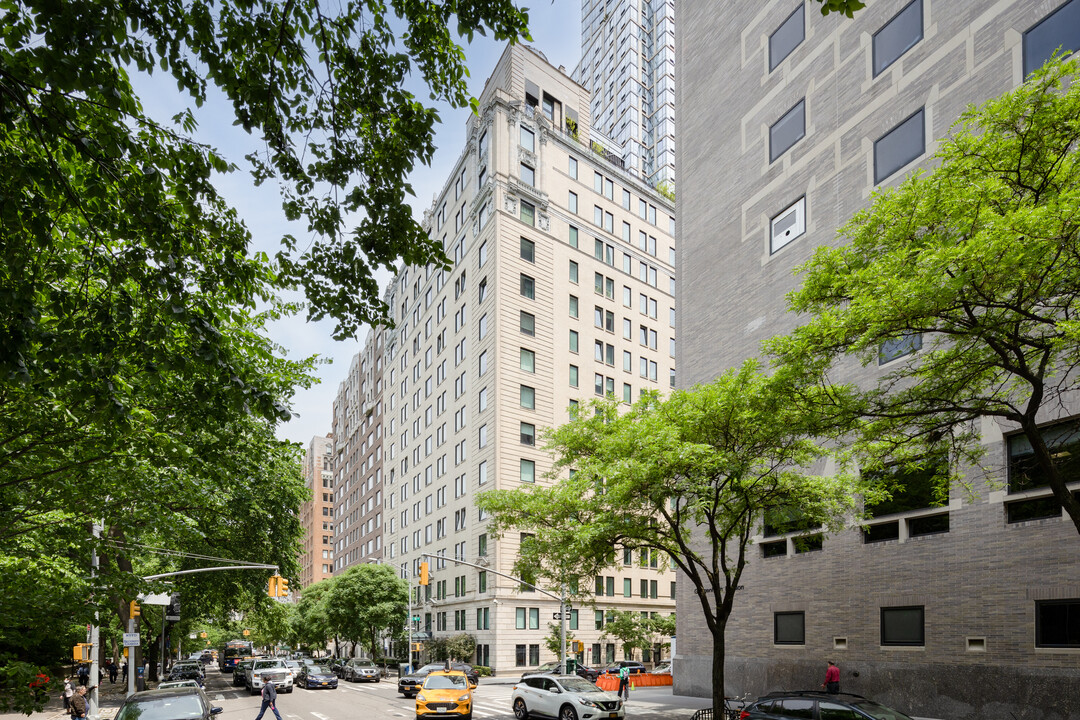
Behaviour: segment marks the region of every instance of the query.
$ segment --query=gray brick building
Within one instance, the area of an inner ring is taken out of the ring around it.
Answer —
[[[868,202],[873,189],[898,183],[914,169],[932,167],[932,153],[964,108],[1014,88],[1058,46],[1080,49],[1080,1],[877,0],[850,18],[820,14],[819,3],[788,0],[718,5],[706,0],[681,2],[677,46],[678,104],[678,316],[680,321],[677,363],[681,388],[706,381],[758,352],[762,340],[794,328],[796,318],[786,313],[784,295],[796,285],[793,270],[808,259],[817,245],[836,243],[836,229]],[[819,548],[806,552],[786,535],[760,535],[728,628],[726,678],[730,693],[818,688],[829,658],[841,665],[843,690],[863,694],[919,715],[943,718],[1080,718],[1080,643],[1067,628],[1080,623],[1080,538],[1067,518],[1045,511],[1046,488],[1010,494],[1007,468],[1023,452],[1005,427],[983,423],[988,467],[968,473],[969,490],[955,490],[944,508],[913,508],[880,518],[866,533],[858,527],[825,537]],[[674,663],[676,692],[708,696],[711,643],[688,582],[679,582],[679,633]],[[879,369],[851,366],[851,379],[870,379]],[[1062,636],[1053,635],[1050,620],[1062,623]]]

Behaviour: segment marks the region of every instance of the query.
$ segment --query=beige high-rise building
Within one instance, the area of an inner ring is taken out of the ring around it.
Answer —
[[[304,588],[332,576],[334,559],[333,552],[333,529],[331,517],[334,487],[332,453],[333,435],[313,437],[306,451],[302,470],[305,486],[312,492],[312,497],[301,505],[301,521],[305,530],[302,549],[300,587]]]
[[[445,248],[453,269],[409,267],[397,274],[387,297],[398,326],[387,336],[384,375],[384,560],[414,584],[425,552],[431,555],[431,583],[425,590],[413,585],[421,638],[470,633],[478,639],[475,661],[509,675],[554,659],[543,645],[559,603],[483,569],[454,564],[453,557],[511,574],[521,538],[494,539],[474,502],[478,492],[543,482],[552,461],[536,442],[543,429],[568,421],[571,406],[608,394],[630,403],[644,391],[674,387],[674,207],[639,178],[629,176],[589,149],[589,93],[535,50],[519,45],[506,48],[481,96],[479,114],[468,119],[466,144],[447,183],[425,218],[425,227]],[[591,665],[625,657],[622,649],[603,629],[606,614],[615,609],[667,614],[674,610],[674,574],[634,556],[597,579],[595,605],[575,606],[569,618],[569,631],[586,646],[580,660]]]

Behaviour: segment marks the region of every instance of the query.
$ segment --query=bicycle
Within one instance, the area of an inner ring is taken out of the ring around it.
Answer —
[[[750,697],[750,693],[748,692],[740,696],[728,697],[724,697],[724,712],[725,720],[739,720],[741,716],[743,709]]]

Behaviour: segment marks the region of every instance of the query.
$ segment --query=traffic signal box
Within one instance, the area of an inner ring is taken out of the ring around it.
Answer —
[[[274,575],[269,578],[268,589],[268,597],[278,597],[278,576]]]
[[[91,662],[92,643],[78,643],[73,648],[73,660],[78,663]]]
[[[278,581],[278,597],[284,597],[289,595],[289,583],[288,579],[279,576]]]
[[[429,566],[427,562],[422,562],[420,565],[420,577],[419,584],[425,586],[429,585],[430,578],[429,573]]]
[[[269,577],[268,592],[268,597],[286,597],[289,593],[289,582],[286,578],[276,575]]]
[[[129,602],[129,618],[133,619],[141,616],[141,606],[139,606],[135,600]]]

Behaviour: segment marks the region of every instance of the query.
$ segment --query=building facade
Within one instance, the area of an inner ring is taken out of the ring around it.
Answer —
[[[387,335],[384,396],[384,562],[393,564],[411,584],[420,638],[439,638],[467,631],[478,639],[475,661],[509,675],[554,659],[543,645],[559,603],[485,569],[511,574],[521,537],[494,538],[474,502],[479,492],[543,482],[552,462],[537,440],[545,428],[568,421],[571,406],[610,393],[629,403],[647,389],[665,390],[674,384],[673,207],[641,180],[628,176],[575,138],[589,138],[588,93],[528,46],[508,46],[481,94],[479,115],[469,118],[466,144],[450,177],[423,221],[426,228],[445,248],[453,268],[411,267],[400,270],[387,295],[397,326]],[[586,645],[582,660],[593,664],[624,655],[602,631],[612,609],[668,614],[674,609],[674,573],[634,557],[597,583],[596,604],[574,607],[568,622],[571,634]],[[416,585],[421,562],[430,562],[430,585]],[[457,565],[454,557],[481,567]]]
[[[592,139],[620,156],[627,172],[653,187],[675,182],[675,0],[582,0],[581,46],[582,57],[573,77],[591,93]]]
[[[334,529],[331,515],[333,504],[334,483],[333,462],[333,435],[313,437],[305,452],[302,473],[306,487],[311,491],[311,498],[302,504],[300,513],[304,534],[301,556],[300,589],[332,576],[334,567],[333,547]]]
[[[680,5],[679,70],[679,372],[682,386],[704,381],[760,352],[760,342],[796,326],[783,298],[796,282],[793,272],[818,246],[836,243],[836,229],[869,201],[872,190],[897,184],[913,170],[933,167],[932,152],[965,107],[1013,89],[1057,47],[1080,48],[1080,0],[1027,2],[884,0],[870,3],[852,18],[821,14],[817,3],[786,0],[729,5],[719,14],[713,2],[690,0]],[[1080,641],[1066,632],[1053,635],[1046,618],[1080,613],[1080,546],[1075,529],[1059,511],[1042,512],[1048,488],[1012,494],[1009,480],[1022,452],[1005,427],[983,423],[989,470],[968,469],[969,489],[953,489],[946,506],[933,508],[909,492],[905,508],[807,546],[786,535],[759,535],[754,558],[745,572],[726,637],[726,691],[755,693],[820,686],[828,658],[840,664],[843,690],[873,697],[912,714],[949,719],[1074,716],[1080,712]],[[712,647],[696,600],[682,584],[678,598],[679,648],[673,663],[677,693],[708,695]],[[880,369],[851,364],[844,379],[871,383]],[[883,363],[907,360],[883,355]]]
[[[340,571],[357,563],[377,561],[383,557],[383,374],[385,359],[384,343],[389,331],[382,326],[369,331],[363,350],[353,357],[347,377],[339,386],[333,409],[334,446],[333,451],[334,479],[337,489],[333,506],[335,570]]]

